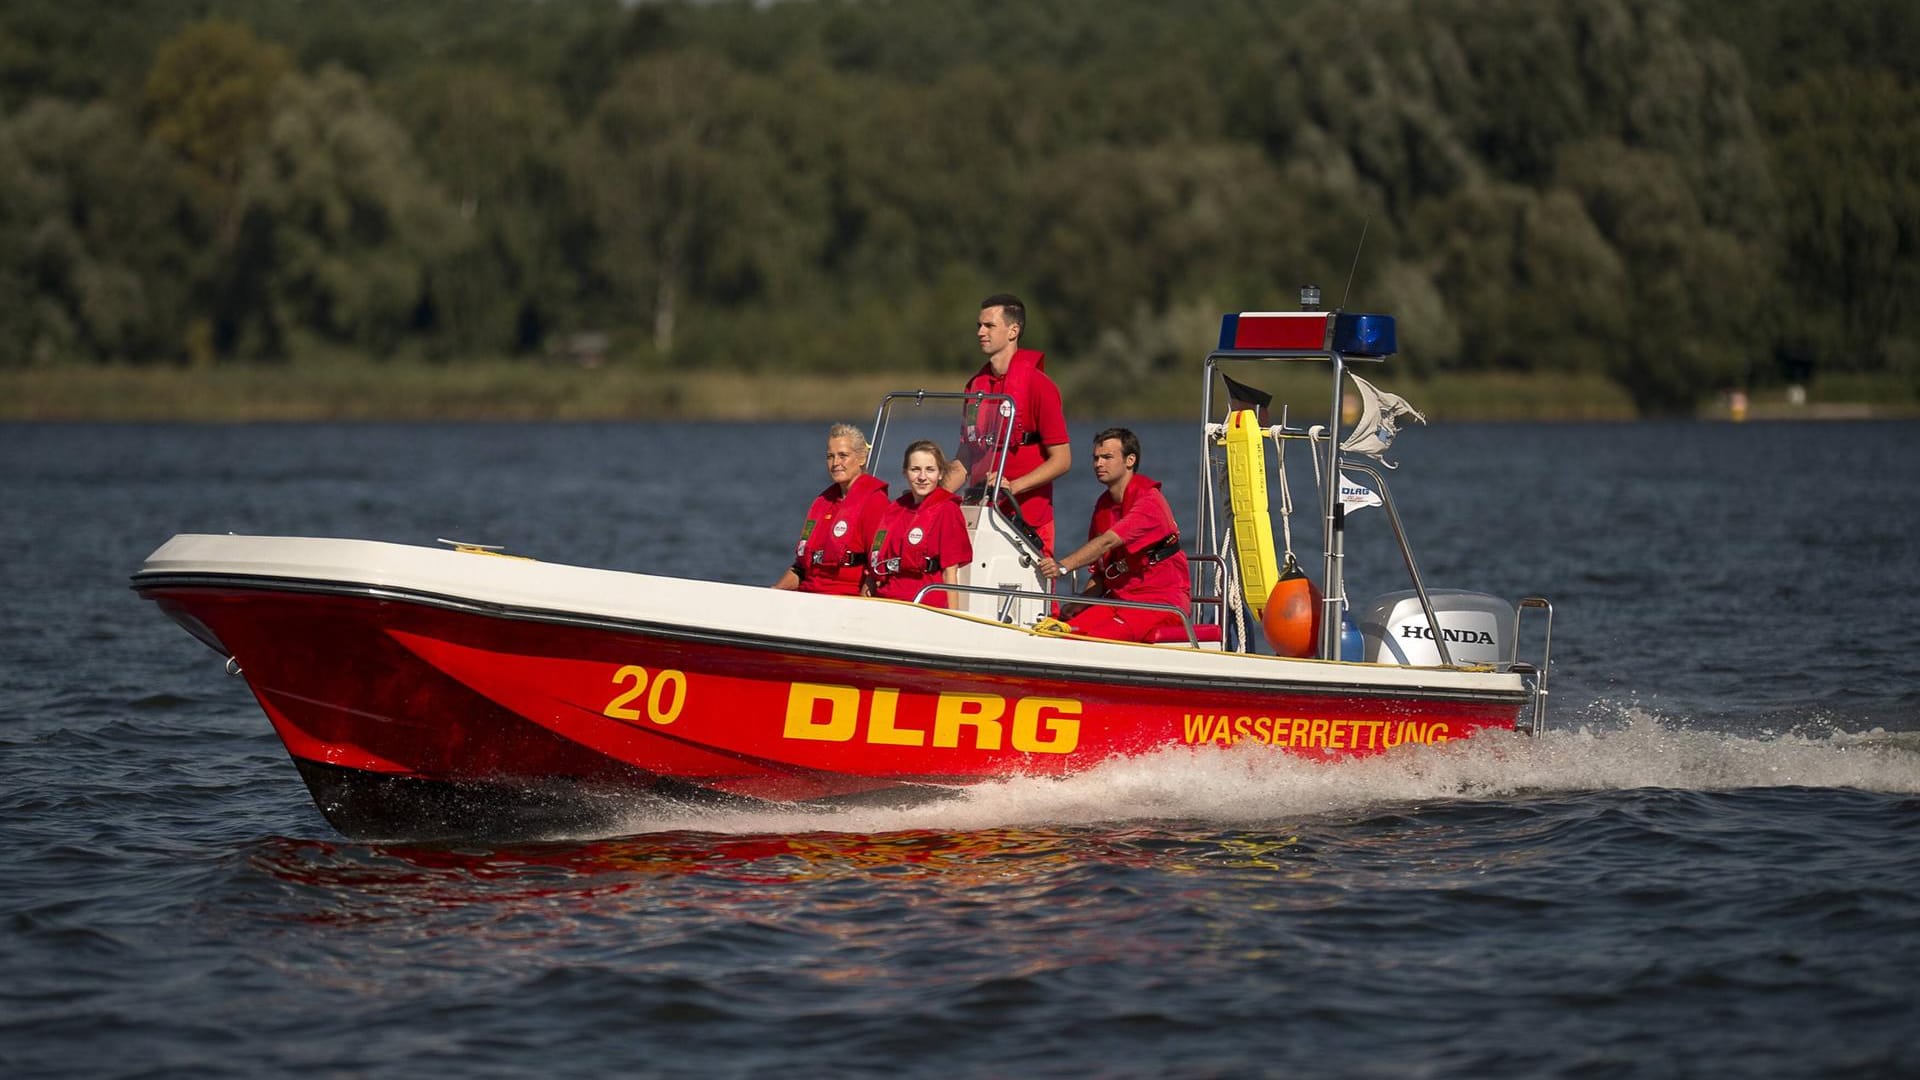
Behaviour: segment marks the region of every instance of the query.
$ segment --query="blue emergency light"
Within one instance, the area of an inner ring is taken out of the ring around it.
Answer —
[[[1367,358],[1382,358],[1393,355],[1398,350],[1394,316],[1339,312],[1335,316],[1331,348],[1344,355]]]

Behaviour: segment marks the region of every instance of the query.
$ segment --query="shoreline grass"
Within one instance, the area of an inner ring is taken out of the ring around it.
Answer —
[[[457,365],[356,363],[204,368],[107,366],[0,370],[0,421],[204,422],[578,420],[827,420],[867,416],[886,390],[958,388],[966,371],[828,374],[712,371],[659,371],[613,365],[597,368],[524,362],[476,362]],[[1385,389],[1402,394],[1433,421],[1622,421],[1636,418],[1627,395],[1598,375],[1456,373],[1426,379],[1367,373]],[[1197,411],[1198,371],[1161,372],[1119,381],[1063,364],[1060,379],[1070,415],[1152,420],[1189,418]],[[1882,419],[1920,416],[1920,401],[1903,380],[1854,378],[1819,387],[1804,405],[1789,404],[1784,390],[1754,394],[1748,419]],[[1316,413],[1326,391],[1324,371],[1274,368],[1252,379],[1298,409]],[[1730,419],[1727,402],[1716,400],[1696,412],[1701,419]]]

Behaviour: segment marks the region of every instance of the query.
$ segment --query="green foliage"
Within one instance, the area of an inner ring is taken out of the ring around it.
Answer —
[[[211,186],[224,189],[234,185],[245,159],[265,135],[276,87],[293,70],[286,49],[264,43],[242,25],[212,20],[192,27],[161,45],[146,83],[146,104],[150,117],[149,134],[173,151]]]
[[[41,99],[0,123],[0,283],[0,295],[25,298],[25,303],[0,303],[0,364],[46,364],[62,360],[140,360],[181,355],[195,234],[182,175],[158,148],[144,142],[123,114],[102,103],[79,106]]]
[[[1768,248],[1710,224],[1707,211],[1681,175],[1687,166],[1673,156],[1626,148],[1606,139],[1569,147],[1562,160],[1562,181],[1578,194],[1611,251],[1636,272],[1621,279],[1621,302],[1608,306],[1626,319],[1617,333],[1600,338],[1614,342],[1603,366],[1646,413],[1690,412],[1704,389],[1743,384],[1750,361],[1762,349],[1760,302],[1772,278]]]
[[[1360,215],[1340,206],[1337,193],[1304,203],[1281,171],[1251,146],[1173,143],[1126,149],[1097,145],[1054,159],[1035,174],[1030,195],[1031,219],[1022,231],[1033,296],[1055,316],[1053,340],[1074,356],[1096,345],[1108,352],[1128,351],[1149,365],[1192,356],[1191,340],[1170,356],[1142,343],[1138,331],[1187,300],[1211,295],[1234,305],[1293,291],[1285,270],[1314,260],[1316,241],[1347,245],[1360,235]]]
[[[986,292],[1012,288],[1032,303],[1029,340],[1054,354],[1053,370],[1093,401],[1105,380],[1154,381],[1207,346],[1218,311],[1288,305],[1298,284],[1319,283],[1331,303],[1400,313],[1405,366],[1418,373],[1555,371],[1610,379],[1645,412],[1686,412],[1722,389],[1822,371],[1920,372],[1920,335],[1906,303],[1920,279],[1920,21],[1896,0],[1295,0],[1219,0],[1200,10],[1143,0],[567,2],[157,0],[125,9],[92,0],[15,0],[0,17],[0,289],[24,302],[0,305],[6,362],[274,360],[338,349],[455,361],[560,353],[583,330],[604,334],[616,363],[795,371],[972,366],[971,307]]]
[[[1428,252],[1433,279],[1461,339],[1458,354],[1434,356],[1437,368],[1523,370],[1533,367],[1571,371],[1601,370],[1629,335],[1625,321],[1628,270],[1574,196],[1560,189],[1541,193],[1517,185],[1481,185],[1431,205],[1416,223],[1414,247]]]
[[[375,106],[362,79],[340,68],[326,68],[312,78],[288,78],[279,89],[264,146],[247,161],[247,187],[254,193],[243,229],[249,234],[237,268],[264,285],[267,303],[248,312],[239,329],[244,351],[267,357],[278,355],[277,346],[301,336],[364,347],[378,354],[392,351],[409,329],[424,299],[426,268],[453,245],[454,212],[443,192],[423,173],[405,132]]]
[[[773,85],[705,54],[683,53],[638,60],[626,68],[573,138],[568,164],[602,238],[599,268],[613,287],[616,306],[648,314],[653,351],[663,362],[674,354],[676,324],[688,302],[751,303],[792,298],[796,293],[795,279],[817,262],[825,218],[823,177],[797,160],[807,149],[793,133],[794,114]]]
[[[1819,332],[1792,341],[1799,350],[1812,350],[1820,339],[1840,344],[1829,362],[1845,370],[1877,370],[1914,335],[1910,301],[1920,290],[1920,87],[1899,84],[1889,73],[1842,71],[1814,75],[1785,89],[1774,100],[1772,122],[1779,134],[1775,142],[1777,170],[1787,194],[1787,281],[1797,301],[1809,304],[1820,318],[1808,328]],[[1856,118],[1856,124],[1834,124],[1836,115]]]
[[[569,261],[569,237],[582,228],[560,150],[566,120],[553,94],[506,71],[484,67],[439,67],[420,70],[398,82],[390,96],[394,113],[411,134],[423,166],[435,179],[455,219],[446,223],[446,244],[426,261],[426,305],[420,316],[436,351],[452,357],[516,354],[538,349],[546,335],[563,325],[575,285]]]

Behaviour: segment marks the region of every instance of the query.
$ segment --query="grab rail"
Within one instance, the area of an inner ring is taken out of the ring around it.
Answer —
[[[1214,574],[1215,587],[1220,589],[1220,595],[1202,594],[1197,587],[1192,589],[1192,602],[1196,608],[1210,605],[1220,608],[1220,621],[1224,624],[1225,614],[1224,579],[1225,575],[1225,560],[1217,554],[1203,554],[1189,551],[1186,556],[1190,564],[1190,575],[1200,570],[1197,564],[1210,563],[1214,565]]]
[[[1454,665],[1435,611],[1418,569],[1389,488],[1382,472],[1363,461],[1343,457],[1340,468],[1354,468],[1367,474],[1375,480],[1396,539],[1428,623],[1442,665],[1450,667]],[[1337,475],[1330,482],[1337,486]]]
[[[1528,609],[1542,609],[1545,613],[1545,624],[1543,629],[1542,658],[1539,666],[1534,672],[1532,735],[1543,732],[1548,692],[1547,685],[1551,643],[1552,605],[1545,597],[1529,596],[1521,599],[1515,606],[1512,659],[1509,669],[1524,674],[1528,667],[1519,662],[1520,637],[1524,612]]]
[[[1108,597],[1064,597],[1056,593],[996,587],[938,583],[931,583],[919,588],[912,601],[917,604],[930,592],[953,591],[1005,596],[1009,602],[1002,609],[1002,623],[1011,623],[1006,613],[1014,599],[1034,599],[1050,602],[1083,602],[1105,606],[1127,607],[1171,612],[1179,618],[1190,645],[1197,649],[1199,643],[1188,614],[1176,606],[1157,602],[1134,601]]]

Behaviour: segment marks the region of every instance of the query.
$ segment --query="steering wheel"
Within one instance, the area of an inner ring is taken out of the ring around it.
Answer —
[[[1024,524],[1019,503],[1006,486],[1002,485],[996,488],[997,496],[995,507],[1007,515],[1010,520]]]
[[[1019,520],[1019,503],[1005,485],[1001,484],[994,487],[995,497],[992,505],[1013,520]],[[961,501],[968,504],[986,505],[988,487],[984,482],[966,487],[960,495]]]

